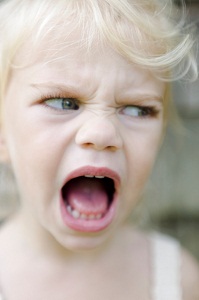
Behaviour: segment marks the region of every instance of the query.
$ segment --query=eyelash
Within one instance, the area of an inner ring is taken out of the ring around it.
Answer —
[[[56,95],[46,95],[42,97],[41,98],[40,103],[42,103],[46,108],[57,111],[61,111],[74,110],[78,110],[79,108],[79,102],[75,97],[71,96],[65,97],[67,96],[58,95],[54,94]],[[73,101],[74,107],[69,108],[71,107],[65,108],[63,106],[63,100]],[[47,104],[47,101],[55,101],[55,103],[57,99],[57,103],[61,101],[62,100],[61,106],[60,108],[56,107],[52,107],[54,106],[52,105]]]
[[[68,97],[65,96],[67,95],[53,94],[46,95],[45,96],[40,99],[42,99],[41,102],[43,105],[49,109],[56,111],[61,111],[78,110],[80,105],[78,100],[74,97],[71,95]],[[155,106],[134,105],[133,105],[127,105],[119,109],[119,114],[126,115],[133,118],[145,119],[148,118],[154,118],[159,114],[160,110]],[[49,105],[45,102],[53,100],[57,101],[56,100],[66,99],[67,100],[68,99],[73,101],[75,106],[71,108],[63,108],[63,104],[61,108],[57,108]],[[128,109],[129,107],[133,113],[134,112],[135,113],[136,109],[138,113],[137,116],[126,113],[123,112]]]
[[[136,105],[128,105],[121,109],[121,114],[122,114],[126,115],[130,117],[141,118],[154,118],[158,115],[160,111],[157,107],[153,106],[148,106],[140,105],[142,106]],[[134,112],[137,110],[137,114],[136,116],[131,114],[125,113],[123,112],[128,109],[129,107],[133,113]]]

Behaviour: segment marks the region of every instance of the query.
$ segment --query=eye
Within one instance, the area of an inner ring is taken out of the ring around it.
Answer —
[[[122,107],[121,114],[123,114],[132,117],[138,118],[140,117],[144,118],[148,117],[152,117],[156,115],[157,115],[158,112],[156,108],[155,107],[141,106],[127,106],[123,108]]]
[[[79,105],[77,104],[77,100],[73,98],[53,98],[45,100],[45,105],[54,109],[59,110],[77,110],[79,109]]]

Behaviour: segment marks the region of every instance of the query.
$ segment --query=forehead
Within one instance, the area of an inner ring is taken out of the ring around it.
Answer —
[[[47,93],[51,91],[58,91],[66,92],[68,88],[72,94],[87,98],[92,97],[95,92],[99,92],[104,95],[120,99],[124,97],[132,97],[133,92],[139,96],[146,93],[163,98],[165,87],[163,83],[155,77],[153,73],[148,70],[139,67],[131,63],[108,46],[100,47],[97,43],[92,45],[92,51],[88,52],[84,47],[74,47],[70,46],[58,49],[54,52],[54,42],[50,44],[48,39],[47,43],[48,47],[48,52],[46,49],[46,42],[43,41],[39,46],[36,51],[32,51],[32,57],[26,63],[26,67],[19,69],[13,70],[12,74],[12,78],[15,82],[13,86],[12,90],[19,89],[25,89],[29,86],[35,86]],[[28,49],[32,50],[31,45],[27,43],[22,49],[17,58],[18,62],[24,58],[24,54]]]
[[[150,71],[143,67],[137,66],[121,55],[107,39],[101,37],[97,34],[92,34],[90,39],[89,31],[85,33],[80,23],[77,25],[73,19],[64,24],[63,20],[59,20],[53,30],[48,31],[35,42],[34,35],[26,40],[15,56],[14,65],[18,67],[11,72],[15,74],[19,77],[17,70],[25,71],[25,75],[21,73],[22,81],[24,76],[31,81],[35,80],[38,82],[46,81],[51,82],[57,81],[61,82],[67,80],[71,85],[78,82],[83,89],[85,84],[90,85],[97,77],[114,70],[118,71],[117,78],[118,82],[125,86],[139,86],[148,82],[150,77],[150,85],[154,82],[154,88],[162,94],[162,90],[163,84],[156,78],[155,73]],[[132,48],[139,49],[140,45],[137,40],[137,35],[133,33],[137,31],[133,26],[130,31],[132,35],[130,40]],[[125,85],[124,82],[124,76],[122,71],[125,71]],[[36,33],[39,28],[35,28]],[[119,91],[119,83],[118,88]]]

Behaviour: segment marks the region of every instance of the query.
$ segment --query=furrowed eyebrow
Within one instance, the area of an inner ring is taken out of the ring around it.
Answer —
[[[145,101],[149,100],[147,101],[151,101],[153,100],[161,103],[162,104],[164,100],[164,98],[160,96],[158,96],[151,94],[150,95],[148,94],[146,95],[144,95],[138,96],[138,101],[143,102],[141,101]]]
[[[62,93],[66,93],[70,95],[71,97],[74,96],[74,97],[78,95],[80,91],[80,89],[79,87],[75,87],[69,84],[66,84],[68,85],[52,82],[46,82],[42,83],[43,82],[39,83],[33,83],[32,82],[31,87],[41,90],[39,89],[55,90]]]
[[[118,104],[122,102],[127,102],[131,103],[133,101],[134,103],[141,104],[147,102],[147,101],[152,102],[156,102],[160,104],[161,105],[163,105],[165,100],[164,97],[151,94],[144,94],[146,95],[142,94],[142,95],[137,94],[133,94],[132,98],[131,96],[125,97],[120,101],[119,99],[117,102]]]

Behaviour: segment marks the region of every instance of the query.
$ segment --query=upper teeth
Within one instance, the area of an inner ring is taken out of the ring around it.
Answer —
[[[95,175],[97,176],[91,175],[83,175],[86,177],[91,178],[95,178],[93,177],[101,179],[105,177],[106,176]]]

